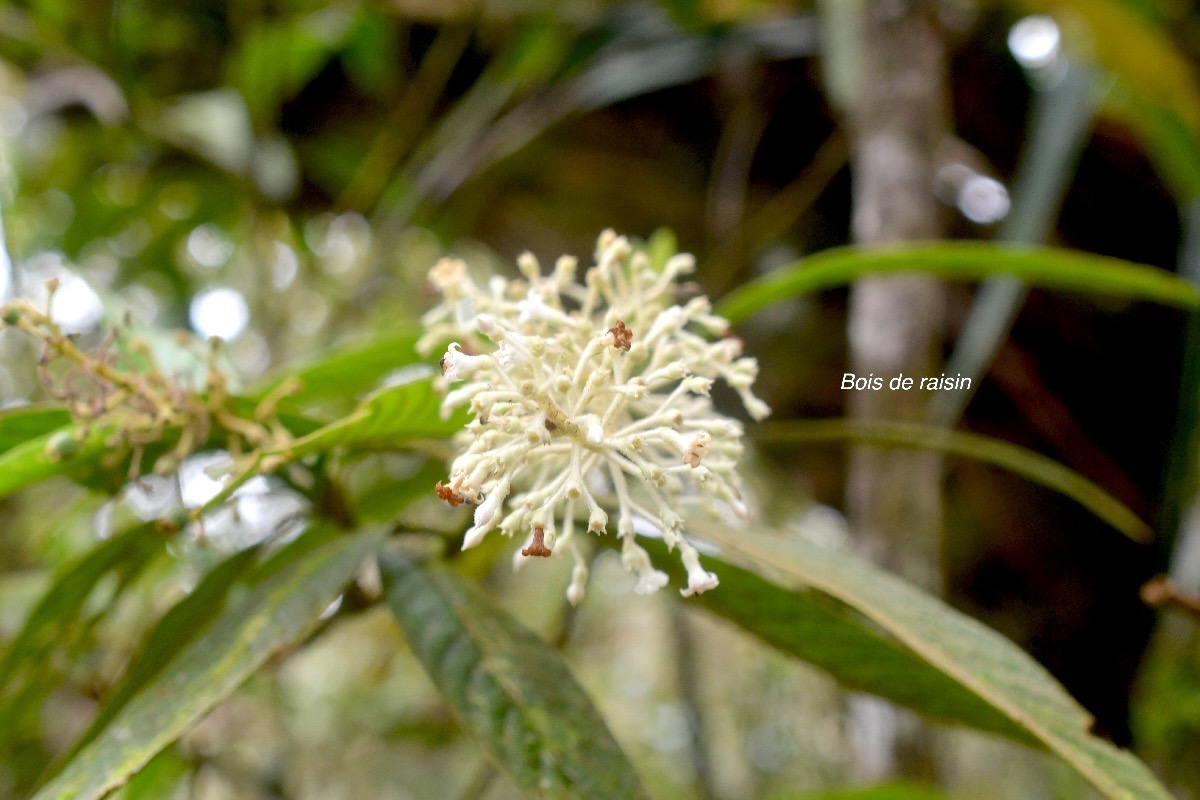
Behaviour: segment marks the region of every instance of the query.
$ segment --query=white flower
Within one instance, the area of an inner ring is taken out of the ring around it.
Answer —
[[[492,529],[528,537],[515,562],[549,554],[569,543],[579,521],[594,533],[604,533],[614,510],[626,569],[636,574],[638,593],[653,593],[668,581],[634,539],[633,516],[656,522],[669,549],[679,548],[689,576],[685,596],[716,587],[717,577],[701,568],[695,550],[683,539],[683,517],[674,509],[697,506],[717,516],[745,515],[735,468],[742,454],[742,425],[716,412],[708,393],[718,378],[739,394],[751,418],[760,419],[770,411],[750,390],[758,372],[756,360],[742,356],[740,340],[726,337],[729,323],[713,314],[707,297],[697,297],[680,306],[675,300],[676,280],[694,268],[691,255],[675,255],[659,272],[622,237],[606,230],[598,240],[595,265],[578,281],[576,260],[563,256],[547,276],[530,253],[517,259],[524,280],[489,279],[485,288],[474,282],[462,261],[441,260],[429,278],[445,299],[422,320],[427,331],[418,346],[425,352],[453,339],[442,360],[445,415],[465,404],[475,417],[457,439],[461,449],[439,494],[453,504],[464,501],[480,504],[462,547],[476,546]],[[579,554],[568,595],[574,604],[581,599],[588,572]]]
[[[699,556],[695,549],[684,541],[681,545],[681,558],[687,571],[688,583],[686,589],[680,591],[684,597],[702,593],[718,585],[718,579],[716,575],[703,569],[699,561]]]

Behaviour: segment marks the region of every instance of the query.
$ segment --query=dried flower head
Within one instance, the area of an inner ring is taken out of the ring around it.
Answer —
[[[685,597],[715,587],[718,578],[701,567],[695,548],[682,536],[683,518],[676,509],[696,506],[717,516],[746,515],[735,470],[742,453],[742,425],[716,412],[708,393],[717,378],[734,388],[753,419],[765,418],[770,409],[750,391],[758,370],[756,360],[742,356],[741,340],[728,336],[728,321],[713,314],[708,298],[699,295],[681,305],[676,302],[677,279],[694,268],[691,255],[673,255],[658,272],[625,238],[605,230],[597,244],[594,266],[578,282],[576,259],[563,256],[547,276],[530,253],[517,259],[524,281],[494,277],[480,287],[460,260],[442,259],[428,278],[445,299],[423,319],[427,331],[419,346],[425,351],[453,339],[440,363],[447,392],[442,413],[467,404],[474,417],[458,439],[461,449],[438,496],[475,504],[474,524],[466,533],[463,549],[477,545],[492,529],[527,537],[516,563],[567,546],[577,560],[568,597],[575,603],[581,598],[588,571],[570,540],[580,521],[593,533],[603,533],[614,510],[626,568],[637,574],[637,592],[652,593],[668,582],[635,539],[635,517],[660,530],[668,548],[679,548],[688,576]]]

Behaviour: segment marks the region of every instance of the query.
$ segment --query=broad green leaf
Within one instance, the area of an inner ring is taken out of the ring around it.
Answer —
[[[102,578],[110,574],[118,576],[118,591],[142,570],[165,543],[165,538],[150,525],[139,525],[103,541],[53,580],[42,597],[31,611],[0,662],[0,739],[15,732],[22,716],[34,709],[49,693],[54,675],[46,666],[54,660],[50,657],[56,650],[71,646],[88,627],[86,604]]]
[[[71,420],[69,412],[61,406],[46,404],[32,404],[8,408],[0,411],[0,454],[18,445],[37,437],[45,435],[69,424]]]
[[[377,547],[382,536],[375,531],[335,539],[268,577],[240,602],[225,612],[196,640],[126,704],[104,730],[67,763],[59,775],[39,791],[34,800],[96,800],[123,783],[233,691],[276,652],[299,641],[315,629],[321,616],[370,551]]]
[[[599,715],[560,657],[544,642],[491,603],[443,566],[420,564],[397,552],[384,552],[380,561],[388,602],[412,648],[454,712],[494,760],[529,797],[581,800],[620,800],[646,797],[633,769]]]
[[[389,373],[420,360],[414,349],[419,335],[418,331],[406,329],[342,346],[321,355],[306,365],[286,370],[265,381],[250,394],[258,400],[284,381],[293,378],[300,382],[300,390],[284,399],[283,406],[291,409],[324,400],[357,396],[374,388]]]
[[[281,452],[297,458],[311,453],[324,452],[340,446],[349,446],[364,449],[393,446],[402,441],[417,438],[435,438],[448,436],[461,428],[463,424],[462,413],[454,415],[448,420],[442,420],[439,410],[441,398],[433,389],[430,380],[421,380],[381,389],[367,396],[351,414],[298,439]]]
[[[1152,301],[1189,310],[1200,310],[1200,289],[1180,277],[1156,267],[1059,248],[1000,245],[977,242],[927,243],[877,249],[846,247],[822,251],[740,287],[718,303],[717,312],[734,322],[741,321],[763,308],[784,299],[847,284],[868,274],[923,272],[951,280],[979,280],[998,275],[1009,275],[1035,286],[1072,292],[1119,296],[1134,300]]]
[[[859,624],[889,638],[943,676],[946,692],[974,694],[973,711],[981,702],[1022,732],[1021,740],[1033,739],[1073,768],[1099,792],[1112,800],[1170,800],[1171,796],[1147,768],[1130,753],[1088,733],[1093,719],[1039,663],[998,633],[901,580],[849,554],[835,551],[792,537],[784,539],[743,529],[736,530],[696,521],[691,530],[720,547],[722,558],[760,575],[793,594],[808,593],[821,602],[842,604],[862,616]],[[804,646],[778,627],[755,631],[756,617],[767,612],[763,607],[745,604],[735,620],[782,649],[799,654]],[[702,596],[712,603],[747,602],[720,598],[731,587],[723,586]],[[895,693],[894,674],[873,691],[887,697]],[[839,677],[843,668],[835,663],[825,668]],[[777,621],[785,611],[772,610]],[[847,664],[861,673],[864,666]]]
[[[258,548],[248,548],[233,555],[211,569],[196,587],[165,613],[147,634],[126,668],[119,683],[108,694],[98,714],[62,761],[67,762],[98,735],[141,689],[151,681],[224,610],[230,591],[256,561]]]
[[[765,442],[844,442],[868,444],[878,446],[933,450],[974,459],[1003,468],[1073,499],[1130,538],[1141,543],[1148,543],[1154,538],[1152,529],[1123,503],[1082,475],[1043,455],[1006,441],[973,433],[951,430],[932,425],[864,420],[828,419],[821,420],[768,423],[755,428],[755,439]]]

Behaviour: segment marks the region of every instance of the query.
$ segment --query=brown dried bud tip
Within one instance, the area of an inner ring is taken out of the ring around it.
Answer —
[[[465,498],[446,485],[438,481],[435,486],[435,491],[439,499],[446,501],[452,507],[456,507],[465,502]]]
[[[521,555],[528,557],[550,557],[553,551],[544,545],[544,530],[542,526],[535,526],[533,530],[533,541],[530,546],[521,550]]]
[[[607,332],[613,335],[613,347],[627,351],[630,350],[633,336],[632,332],[625,324],[622,320],[617,320],[616,325]]]

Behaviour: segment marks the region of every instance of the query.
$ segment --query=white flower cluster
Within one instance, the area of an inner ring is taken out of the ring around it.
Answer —
[[[472,280],[462,260],[443,259],[431,270],[429,278],[445,300],[424,317],[426,333],[418,347],[425,352],[454,338],[440,363],[448,390],[442,406],[444,415],[465,404],[475,416],[457,440],[462,448],[438,494],[453,505],[475,503],[474,524],[466,533],[463,548],[473,547],[492,529],[528,537],[515,563],[567,546],[577,560],[567,597],[575,604],[581,600],[588,569],[571,541],[578,519],[593,533],[604,533],[613,508],[625,567],[636,574],[638,593],[653,593],[668,581],[635,540],[635,518],[659,529],[668,548],[679,548],[688,576],[685,597],[717,586],[717,577],[701,567],[696,550],[682,535],[683,519],[675,508],[697,505],[715,515],[746,514],[735,469],[742,454],[742,425],[715,412],[709,394],[714,379],[722,379],[738,393],[752,418],[763,419],[770,409],[750,391],[758,370],[755,359],[742,357],[742,341],[728,336],[728,321],[713,314],[709,300],[702,295],[679,305],[677,279],[695,267],[691,255],[674,255],[659,272],[624,238],[605,230],[597,244],[595,263],[578,282],[576,259],[563,256],[547,276],[530,253],[517,259],[524,281],[492,277],[484,288]]]

